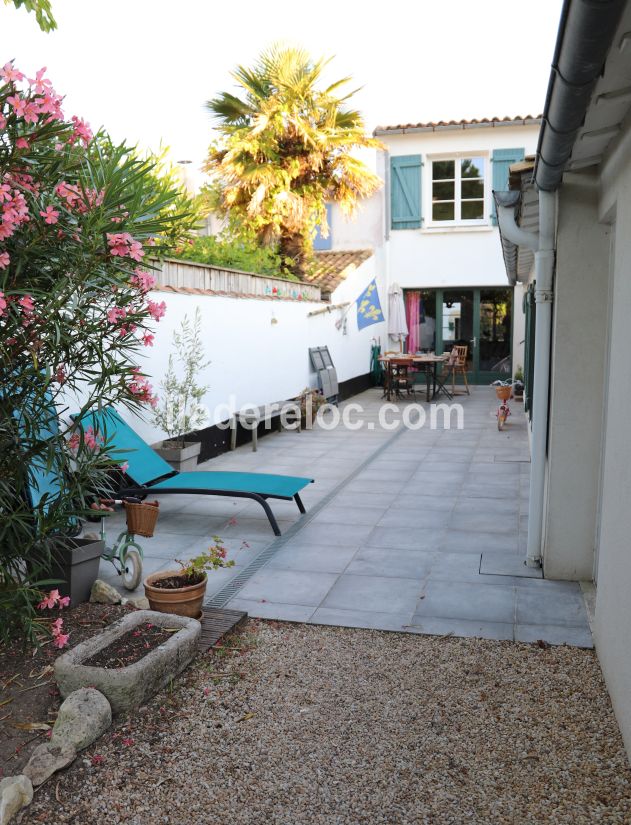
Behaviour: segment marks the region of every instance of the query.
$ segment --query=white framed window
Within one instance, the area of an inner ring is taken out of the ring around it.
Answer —
[[[488,158],[480,154],[472,154],[444,157],[431,158],[430,167],[431,183],[430,187],[431,207],[429,226],[443,226],[483,225],[487,222],[486,191],[486,181],[488,165]]]

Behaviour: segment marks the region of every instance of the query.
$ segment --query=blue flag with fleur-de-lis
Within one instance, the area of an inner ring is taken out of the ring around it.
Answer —
[[[384,320],[383,313],[381,307],[376,282],[374,278],[356,301],[357,309],[357,321],[358,329],[360,330],[372,324],[380,322]]]

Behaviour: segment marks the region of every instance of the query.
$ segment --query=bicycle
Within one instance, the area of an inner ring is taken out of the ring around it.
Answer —
[[[502,431],[507,418],[511,415],[511,411],[507,401],[512,397],[513,383],[512,381],[503,382],[499,381],[493,384],[495,389],[497,398],[501,402],[496,413],[498,430]]]
[[[113,544],[108,547],[105,527],[106,515],[100,515],[100,538],[104,543],[104,551],[101,558],[112,563],[120,576],[125,589],[132,591],[138,587],[142,578],[142,563],[144,556],[142,548],[135,539],[136,533],[151,538],[158,514],[158,502],[150,503],[143,502],[139,499],[130,497],[125,499],[100,499],[100,504],[94,504],[90,507],[97,513],[107,513],[115,511],[111,505],[121,505],[125,506],[127,526],[126,530],[121,531]]]

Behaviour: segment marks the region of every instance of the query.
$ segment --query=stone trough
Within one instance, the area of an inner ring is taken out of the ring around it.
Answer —
[[[79,688],[94,687],[107,697],[114,713],[126,712],[143,704],[186,668],[197,653],[201,627],[198,620],[141,609],[127,615],[102,632],[80,644],[57,659],[55,663],[55,677],[63,698]],[[166,628],[180,628],[162,644],[149,652],[138,661],[128,666],[115,669],[108,669],[96,666],[87,666],[82,663],[99,653],[121,636],[149,623]]]

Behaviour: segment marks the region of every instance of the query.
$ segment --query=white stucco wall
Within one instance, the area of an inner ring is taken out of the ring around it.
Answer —
[[[598,222],[598,180],[595,174],[574,175],[567,173],[559,193],[557,257],[552,345],[551,394],[548,447],[548,476],[544,552],[544,571],[547,578],[591,581],[594,563],[595,532],[600,474],[600,456],[603,408],[603,396],[608,297],[609,227]]]
[[[604,166],[601,177],[600,220],[615,222],[610,281],[609,342],[606,369],[605,404],[600,522],[597,536],[598,560],[595,636],[598,654],[627,749],[631,755],[631,451],[631,441],[627,427],[627,414],[631,407],[631,377],[629,365],[629,317],[631,313],[631,161],[631,132],[628,127],[615,152]]]
[[[340,382],[368,373],[370,366],[370,345],[373,337],[385,338],[385,326],[383,322],[358,331],[354,301],[377,273],[375,260],[364,263],[333,297],[332,304],[351,301],[349,308],[309,317],[308,312],[325,308],[324,303],[240,298],[155,292],[151,297],[167,303],[167,313],[157,326],[154,346],[146,349],[141,366],[156,390],[167,369],[168,356],[172,349],[172,337],[185,315],[192,319],[198,306],[202,315],[202,327],[206,353],[212,363],[200,374],[200,383],[210,385],[203,402],[212,414],[206,426],[228,418],[227,409],[217,409],[220,405],[233,404],[236,409],[248,404],[261,405],[294,397],[307,387],[317,387],[316,375],[311,370],[308,352],[309,347],[328,345]],[[152,424],[148,415],[144,423],[128,417],[141,436],[151,443],[161,439],[164,434]],[[336,328],[335,323],[346,312],[346,334]],[[385,302],[384,285],[379,283],[380,298]]]

